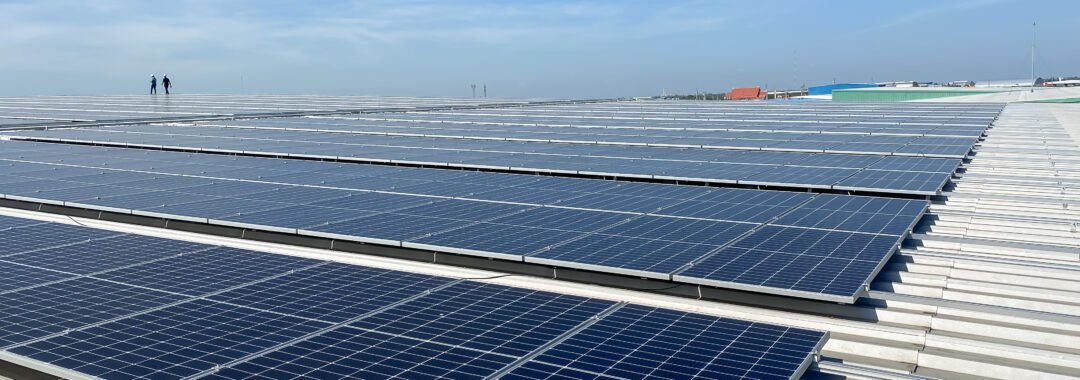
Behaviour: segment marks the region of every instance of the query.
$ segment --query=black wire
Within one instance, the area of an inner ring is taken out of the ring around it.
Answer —
[[[658,288],[653,288],[649,289],[645,288],[631,288],[629,289],[640,291],[650,292],[668,290],[683,286],[683,284],[677,284],[666,287]]]
[[[79,225],[85,227],[89,227],[84,224],[76,220],[72,217],[71,216],[67,216],[70,220]]]
[[[514,276],[518,276],[520,275],[510,274],[502,274],[504,275],[499,275],[487,277],[460,278],[466,280],[486,280],[502,278]]]

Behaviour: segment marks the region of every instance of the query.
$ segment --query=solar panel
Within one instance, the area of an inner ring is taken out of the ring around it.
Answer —
[[[338,323],[422,293],[430,289],[449,283],[451,279],[402,272],[335,263],[323,265],[297,271],[209,297],[213,300],[273,312]]]
[[[469,282],[455,284],[352,323],[352,327],[485,352],[521,357],[526,355],[594,317],[615,304],[614,302],[504,286]]]
[[[113,268],[86,277],[58,278],[51,283],[24,283],[19,290],[0,291],[6,314],[0,317],[0,347],[11,353],[89,375],[105,378],[181,378],[189,376],[267,378],[375,376],[481,378],[514,370],[528,358],[553,352],[579,334],[591,334],[600,323],[628,323],[618,320],[628,305],[608,315],[617,306],[615,302],[495,285],[240,250],[130,235],[76,245],[99,244],[102,249],[75,268],[88,268],[110,256],[118,259]],[[760,354],[763,365],[754,367],[755,372],[773,368],[801,348],[804,361],[820,348],[817,344],[783,351],[754,345],[747,334],[745,355]],[[668,332],[697,329],[696,325],[682,326],[685,321],[716,318],[678,312],[685,317],[675,320],[665,317]],[[60,247],[33,252],[46,260],[66,255],[79,260],[77,252]],[[630,321],[625,331],[651,331],[651,321]],[[662,345],[643,340],[640,350],[662,349]],[[47,228],[51,223],[2,231]],[[124,266],[141,255],[142,262]]]
[[[623,274],[637,276],[664,279],[670,278],[670,273],[693,261],[701,258],[719,247],[712,245],[655,240],[597,234],[593,234],[539,251],[525,256],[525,261],[529,262]]]
[[[0,258],[5,258],[22,253],[35,251],[40,249],[115,237],[121,235],[120,233],[102,230],[82,228],[63,224],[50,223],[46,224],[30,224],[26,227],[0,231],[4,237],[4,244],[0,244]]]
[[[102,239],[55,247],[49,249],[26,252],[5,257],[2,260],[41,268],[77,274],[89,274],[174,256],[185,253],[208,248],[207,245],[129,234],[106,239]]]
[[[673,278],[677,281],[774,293],[850,302],[854,300],[887,258],[894,252],[899,243],[900,236],[822,230],[793,227],[766,226],[761,229],[703,259],[684,271],[675,274]]]
[[[7,293],[0,293],[0,304],[4,305],[4,311],[0,316],[0,347],[7,348],[17,343],[61,333],[66,330],[119,317],[183,300],[182,296],[89,278],[80,277],[65,281],[38,286]]]
[[[798,377],[810,362],[801,353],[822,346],[825,338],[818,332],[686,313],[628,304],[528,361],[524,367],[513,370],[503,378],[516,379],[536,378],[538,371],[560,368],[570,370],[561,374],[570,376],[588,374],[594,377],[632,378],[711,379],[729,378],[790,379]],[[664,342],[657,346],[651,342]]]
[[[123,129],[140,133],[123,133],[73,129],[50,132],[25,132],[25,136],[46,138],[59,135],[85,142],[123,144],[137,143],[156,138],[158,143],[189,144],[191,148],[223,149],[232,151],[252,149],[285,154],[310,154],[312,145],[319,144],[317,154],[326,158],[351,157],[364,162],[392,160],[428,165],[451,166],[476,165],[532,172],[562,173],[651,178],[679,178],[698,181],[724,183],[743,181],[749,183],[820,187],[828,188],[854,171],[864,170],[877,158],[895,153],[906,144],[850,142],[832,146],[829,151],[864,154],[816,154],[764,151],[748,151],[726,154],[722,150],[657,147],[641,148],[614,145],[502,142],[500,146],[490,145],[482,156],[475,154],[478,142],[408,137],[377,137],[362,135],[362,140],[330,145],[304,140],[307,135],[278,137],[280,141],[266,140],[262,135],[255,141],[241,135],[261,132],[249,129],[232,129],[227,133],[178,138],[177,133],[205,133],[209,127],[166,129],[158,127],[136,126]],[[324,184],[374,190],[398,189],[428,195],[461,196],[499,189],[492,187],[446,184],[439,186],[398,178],[358,181],[352,179],[328,180],[305,172],[280,176],[258,177],[308,184]],[[234,178],[255,178],[252,173],[238,171]],[[195,174],[189,170],[169,168],[170,173]],[[916,156],[930,154],[916,150],[903,153]],[[744,164],[772,164],[772,168]],[[800,169],[781,165],[798,165],[809,169]],[[870,188],[874,191],[887,191],[889,188]],[[908,157],[917,160],[934,160],[922,157]],[[938,177],[947,178],[946,173],[939,173]],[[347,135],[338,138],[354,138]]]
[[[204,379],[268,379],[335,378],[425,378],[481,379],[514,362],[514,357],[472,350],[348,327],[342,327],[321,335],[220,370]]]
[[[118,269],[95,275],[95,277],[126,284],[193,296],[200,296],[307,267],[312,265],[312,261],[289,256],[261,253],[225,247],[215,247],[144,264]]]
[[[329,327],[328,323],[197,299],[191,301],[147,312],[107,323],[76,329],[62,335],[8,349],[13,353],[64,367],[90,375],[110,379],[151,378],[183,378],[211,370],[220,365]]]
[[[14,290],[45,283],[74,277],[73,274],[37,268],[4,261],[0,261],[0,271],[3,275],[0,278],[0,293],[8,292]]]
[[[772,224],[835,230],[903,236],[912,229],[914,223],[929,206],[926,201],[864,197],[852,197],[821,194],[801,207],[786,214]]]

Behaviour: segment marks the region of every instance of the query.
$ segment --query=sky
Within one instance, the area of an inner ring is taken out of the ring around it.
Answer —
[[[1036,73],[1040,76],[1080,75],[1080,1],[1005,0],[855,1],[838,0],[648,1],[457,1],[389,0],[385,1],[283,0],[0,0],[0,96],[86,94],[133,94],[147,91],[150,74],[169,74],[178,92],[434,96],[471,96],[470,84],[487,85],[489,96],[584,98],[720,92],[739,86],[794,88],[839,82],[993,80],[1029,78],[1033,21],[1037,23]]]

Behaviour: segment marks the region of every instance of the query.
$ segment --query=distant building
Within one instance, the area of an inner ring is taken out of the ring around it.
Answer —
[[[1080,79],[1069,79],[1071,80],[1066,80],[1048,81],[1043,83],[1043,86],[1050,87],[1065,87],[1080,86]]]
[[[1019,80],[1007,80],[985,81],[980,81],[975,83],[975,87],[982,87],[980,88],[991,87],[993,88],[998,87],[1031,87],[1034,83],[1032,79],[1023,79]]]
[[[767,93],[759,87],[748,87],[746,88],[733,88],[730,92],[725,95],[725,100],[761,100],[766,98]]]
[[[808,95],[814,96],[817,95],[832,95],[833,90],[844,89],[878,87],[878,85],[873,83],[836,83],[832,84],[810,87],[807,89]]]

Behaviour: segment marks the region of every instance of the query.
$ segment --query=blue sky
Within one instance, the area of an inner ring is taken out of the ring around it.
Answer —
[[[1080,75],[1080,28],[1073,17],[1080,12],[1080,1],[997,0],[919,1],[444,1],[403,0],[379,1],[191,0],[153,1],[139,0],[0,0],[0,95],[71,94],[118,94],[143,92],[150,74],[168,73],[180,92],[468,96],[470,83],[487,84],[490,96],[583,97],[627,96],[726,90],[733,86],[800,87],[840,81],[1019,79],[1028,77],[1032,19],[1038,21],[1038,75]]]

